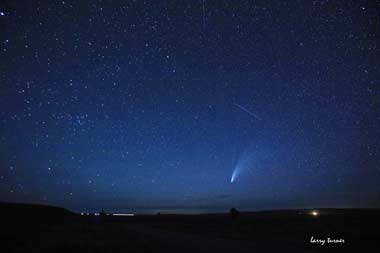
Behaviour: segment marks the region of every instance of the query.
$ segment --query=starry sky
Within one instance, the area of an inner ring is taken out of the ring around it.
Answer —
[[[248,210],[307,207],[380,207],[380,39],[380,5],[372,1],[240,1],[214,0],[140,1],[96,0],[92,1],[2,0],[0,4],[0,201],[52,204],[76,210],[158,210],[163,209],[211,211],[233,208]]]

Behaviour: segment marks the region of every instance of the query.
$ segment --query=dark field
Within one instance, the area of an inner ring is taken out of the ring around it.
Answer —
[[[227,214],[187,215],[161,215],[125,217],[100,216],[94,217],[81,216],[59,208],[27,205],[1,204],[1,244],[2,252],[317,252],[321,251],[342,252],[353,252],[373,250],[378,249],[379,235],[377,223],[379,221],[380,213],[379,209],[319,209],[319,215],[315,217],[309,214],[309,210],[301,210],[241,213],[234,220]],[[316,239],[326,240],[324,245],[309,242],[312,236]],[[327,243],[327,237],[334,239],[343,239],[345,243]]]

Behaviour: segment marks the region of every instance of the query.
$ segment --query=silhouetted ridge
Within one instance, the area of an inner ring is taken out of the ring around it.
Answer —
[[[64,208],[51,206],[35,204],[28,204],[8,203],[0,202],[0,219],[7,221],[27,221],[32,222],[48,220],[60,221],[64,220],[68,218],[74,217],[75,214],[71,212]]]

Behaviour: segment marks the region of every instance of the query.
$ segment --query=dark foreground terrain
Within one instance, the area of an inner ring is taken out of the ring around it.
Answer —
[[[122,217],[100,216],[95,217],[81,216],[60,208],[32,205],[8,204],[0,204],[1,240],[0,252],[318,252],[322,251],[341,252],[367,252],[379,249],[380,235],[377,224],[380,219],[380,209],[319,209],[319,215],[315,216],[311,215],[308,210],[274,211],[268,212],[240,213],[235,220],[227,214],[190,215],[165,215]],[[329,243],[327,238],[344,240],[344,242]],[[311,236],[320,243],[311,243]],[[323,246],[321,240],[326,240]]]

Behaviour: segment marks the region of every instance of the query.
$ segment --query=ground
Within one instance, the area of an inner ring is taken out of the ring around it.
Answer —
[[[375,247],[380,238],[376,230],[375,220],[379,220],[380,214],[379,210],[373,209],[321,209],[318,216],[311,215],[308,210],[300,210],[241,213],[234,220],[227,214],[191,215],[160,215],[125,217],[112,217],[108,216],[88,217],[68,212],[62,209],[46,209],[32,212],[28,209],[27,215],[19,215],[26,207],[6,209],[2,205],[2,224],[1,235],[3,252],[317,252],[321,251],[342,252],[365,250]],[[343,239],[345,243],[310,243],[311,236],[314,240]]]

